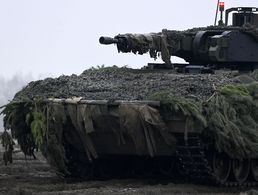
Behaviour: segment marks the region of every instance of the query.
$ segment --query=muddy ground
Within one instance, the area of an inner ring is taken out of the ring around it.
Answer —
[[[60,194],[64,195],[91,194],[108,194],[117,195],[121,194],[126,195],[131,195],[142,194],[146,195],[171,194],[255,194],[255,189],[241,188],[225,188],[183,183],[173,183],[173,181],[160,182],[149,179],[130,179],[122,180],[92,181],[83,182],[81,181],[65,181],[64,179],[60,179],[48,165],[42,156],[38,152],[37,155],[38,159],[34,160],[27,156],[27,161],[21,152],[17,152],[18,148],[17,147],[14,156],[14,161],[12,165],[5,166],[2,159],[3,148],[0,145],[0,153],[1,157],[0,164],[0,194],[9,195],[14,195],[18,194],[23,195],[31,195],[29,194],[43,195],[52,194],[50,195]]]

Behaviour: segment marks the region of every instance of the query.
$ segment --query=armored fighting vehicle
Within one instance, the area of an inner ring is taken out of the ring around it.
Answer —
[[[99,178],[138,176],[174,179],[180,177],[194,181],[209,182],[229,186],[258,184],[258,86],[255,81],[256,75],[252,73],[253,82],[242,84],[236,80],[232,73],[216,73],[216,69],[230,69],[242,71],[252,71],[258,67],[258,38],[257,31],[258,21],[257,8],[233,8],[226,11],[226,22],[220,21],[218,26],[180,31],[163,30],[159,33],[118,35],[113,38],[103,37],[99,40],[101,44],[116,44],[119,51],[140,54],[149,52],[151,57],[156,58],[160,55],[165,64],[150,64],[145,70],[139,70],[115,69],[119,73],[112,76],[113,72],[107,72],[105,81],[103,75],[106,70],[110,71],[114,69],[87,70],[82,76],[61,77],[57,79],[48,79],[31,83],[16,95],[13,101],[6,105],[3,111],[5,128],[12,130],[13,137],[17,138],[23,152],[28,155],[32,155],[35,148],[39,147],[50,164],[62,177],[76,177],[88,179]],[[170,60],[170,56],[177,56],[186,60],[190,64],[173,64]],[[175,73],[173,69],[177,69],[183,72],[197,73],[214,72],[214,74],[198,75]],[[227,26],[228,13],[236,11],[233,16],[233,26]],[[187,85],[182,85],[183,79],[187,79]],[[198,97],[200,90],[204,96]],[[142,78],[150,79],[143,83]],[[121,88],[127,89],[118,94]],[[223,5],[221,4],[220,10],[223,11]],[[195,84],[196,79],[199,83]]]

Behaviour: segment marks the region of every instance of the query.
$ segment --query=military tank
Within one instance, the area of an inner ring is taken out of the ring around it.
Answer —
[[[258,87],[256,73],[250,74],[251,82],[245,80],[244,85],[236,72],[216,72],[204,75],[191,73],[207,72],[223,68],[244,71],[251,71],[257,68],[258,59],[255,53],[258,49],[256,34],[256,8],[233,8],[237,11],[233,18],[233,26],[228,27],[221,21],[219,26],[179,31],[164,30],[160,33],[118,35],[113,38],[101,37],[99,41],[103,44],[117,44],[118,51],[141,54],[149,52],[152,57],[157,58],[160,54],[165,64],[149,64],[148,68],[143,70],[133,70],[125,68],[104,68],[88,70],[79,76],[63,76],[56,79],[49,79],[33,82],[16,94],[13,100],[3,109],[5,129],[11,129],[13,137],[17,138],[23,152],[27,155],[32,155],[35,149],[39,148],[50,164],[60,176],[68,178],[99,179],[116,177],[120,178],[127,177],[167,178],[171,179],[186,178],[192,181],[215,183],[220,185],[231,186],[243,185],[254,186],[258,185],[258,111]],[[184,58],[190,64],[172,64],[169,59],[173,55]],[[176,73],[175,68],[191,74]],[[233,9],[226,11],[226,16]]]

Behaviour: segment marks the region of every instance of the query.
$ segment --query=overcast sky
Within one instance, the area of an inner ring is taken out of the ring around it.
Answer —
[[[56,76],[63,74],[78,74],[89,67],[103,64],[108,65],[128,65],[131,67],[140,67],[152,61],[148,55],[142,56],[137,56],[133,54],[117,54],[116,46],[101,46],[98,42],[100,35],[114,36],[120,33],[133,32],[138,33],[157,32],[162,30],[163,28],[181,30],[199,26],[205,26],[213,24],[217,0],[132,0],[128,1],[118,0],[48,0],[0,0],[0,64],[1,68],[0,75],[9,78],[18,73],[22,75],[32,74],[36,79],[40,75],[44,77],[45,75]],[[258,0],[225,0],[226,7],[239,6],[258,6]]]

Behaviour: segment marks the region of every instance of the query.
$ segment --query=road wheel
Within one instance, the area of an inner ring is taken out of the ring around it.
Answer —
[[[235,159],[233,160],[232,161],[232,167],[233,173],[235,180],[241,184],[244,183],[247,179],[249,175],[250,169],[250,160],[246,159],[242,160]]]
[[[228,179],[230,175],[231,167],[231,159],[224,153],[219,153],[215,152],[213,156],[212,166],[214,175],[218,181],[218,182],[223,183],[225,183]]]

